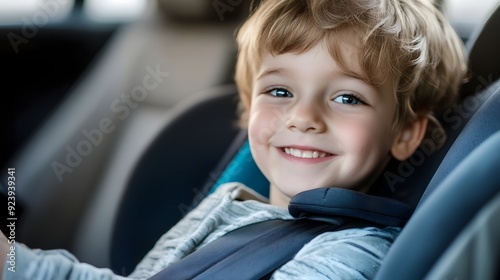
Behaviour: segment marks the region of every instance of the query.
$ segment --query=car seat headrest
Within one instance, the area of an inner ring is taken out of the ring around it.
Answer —
[[[455,169],[456,165],[462,161],[469,154],[481,143],[491,135],[500,130],[500,106],[500,80],[499,80],[485,90],[490,92],[489,97],[482,106],[471,118],[451,147],[442,161],[428,185],[420,201],[419,205],[427,198],[429,194],[433,192],[436,187]]]

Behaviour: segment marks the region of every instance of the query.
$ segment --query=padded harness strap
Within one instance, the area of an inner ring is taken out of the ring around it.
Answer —
[[[271,220],[253,224],[237,229],[208,244],[161,271],[150,279],[154,280],[171,279],[219,279],[222,275],[228,279],[257,279],[269,277],[274,271],[293,258],[296,253],[307,243],[320,234],[325,232],[357,227],[376,226],[400,226],[404,224],[411,213],[411,208],[405,204],[394,200],[368,195],[346,189],[328,188],[309,190],[299,194],[293,198],[289,206],[289,211],[298,220]]]
[[[394,199],[366,194],[351,190],[331,187],[333,188],[319,188],[303,192],[293,197],[290,202],[288,208],[291,215],[297,218],[304,218],[327,221],[338,216],[361,219],[385,226],[403,226],[409,218],[413,210],[409,205]]]
[[[333,224],[316,221],[302,220],[271,220],[249,225],[235,230],[216,240],[163,270],[151,278],[152,280],[169,279],[220,279],[222,274],[227,279],[259,279],[272,272],[287,262],[308,242],[321,233],[336,230],[344,221],[339,218],[339,224]]]

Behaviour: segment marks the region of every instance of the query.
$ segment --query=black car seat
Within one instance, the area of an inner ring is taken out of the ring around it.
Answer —
[[[214,185],[233,180],[241,180],[251,187],[264,189],[268,186],[259,171],[249,176],[245,171],[256,169],[252,159],[249,155],[245,132],[241,132],[233,145],[228,145],[232,141],[215,134],[196,134],[196,130],[204,128],[204,122],[211,122],[209,112],[216,113],[208,108],[216,103],[222,105],[215,110],[226,110],[231,122],[236,118],[230,113],[236,110],[235,100],[237,91],[226,86],[223,91],[216,89],[210,94],[214,96],[208,104],[193,104],[183,113],[179,114],[179,119],[172,121],[158,138],[147,150],[130,177],[126,192],[121,202],[120,211],[115,222],[113,238],[112,259],[112,268],[118,272],[123,271],[130,272],[144,254],[151,248],[153,243],[190,208],[190,198],[198,201],[211,191]],[[458,106],[444,112],[437,112],[436,116],[440,118],[449,136],[442,149],[436,150],[432,142],[425,145],[412,157],[408,161],[402,162],[393,161],[377,182],[372,194],[380,195],[398,199],[416,208],[430,181],[435,187],[442,181],[437,177],[433,177],[441,162],[470,118],[481,107],[480,111],[487,115],[495,105],[481,106],[487,99],[489,104],[495,104],[498,94],[494,94],[499,85],[494,83],[493,77],[484,79],[481,65],[476,65],[471,62],[487,55],[480,46],[484,46],[483,40],[491,41],[493,36],[482,32],[491,32],[491,26],[498,15],[498,8],[494,16],[488,21],[482,31],[469,46],[472,76],[468,85],[462,91],[463,100]],[[162,164],[167,166],[174,165],[177,159],[172,163],[168,163],[168,159],[161,155],[162,151],[172,151],[174,147],[164,144],[165,140],[181,132],[183,127],[193,128],[189,137],[200,139],[199,143],[209,143],[214,146],[219,140],[228,152],[225,156],[215,155],[207,161],[217,162],[216,158],[224,158],[216,169],[211,169],[207,164],[203,170],[195,167],[206,160],[202,156],[200,160],[190,160],[186,170],[168,174]],[[478,140],[470,143],[469,149],[464,150],[467,154],[497,129],[493,124],[488,132],[483,133],[481,138],[469,138]],[[484,118],[479,115],[466,134],[475,134]],[[182,184],[184,179],[192,181],[192,177],[208,179],[208,183],[194,185]],[[443,165],[439,172],[443,178],[452,170],[458,162],[451,162],[455,164]],[[163,200],[172,198],[178,192],[179,199],[175,198],[176,204],[162,203]],[[399,176],[399,180],[387,180],[393,175]],[[154,181],[148,179],[153,174],[163,174],[155,177]],[[497,115],[491,120],[495,123],[500,123]],[[454,148],[452,153],[456,153],[459,148]],[[172,181],[181,184],[170,184]],[[498,44],[498,37],[496,41],[492,44]],[[464,135],[461,140],[469,137]],[[222,99],[221,94],[227,96]]]

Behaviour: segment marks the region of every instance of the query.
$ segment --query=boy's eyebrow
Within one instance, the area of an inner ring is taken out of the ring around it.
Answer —
[[[260,73],[257,77],[257,80],[261,79],[266,76],[274,74],[279,74],[290,75],[289,71],[287,69],[280,67],[272,67],[274,68],[270,68],[266,69]]]
[[[287,69],[282,67],[270,67],[272,68],[265,69],[257,76],[256,80],[262,79],[266,76],[277,74],[281,74],[287,76],[292,76],[291,72]],[[357,80],[369,86],[373,86],[372,84],[363,79],[362,75],[356,72],[352,71],[351,73],[347,73],[343,71],[339,73],[332,74],[335,76],[342,77],[344,77]]]

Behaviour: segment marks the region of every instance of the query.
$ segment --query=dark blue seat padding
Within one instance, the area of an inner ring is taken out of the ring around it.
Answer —
[[[500,176],[497,176],[500,163],[500,132],[497,132],[475,150],[446,178],[435,192],[425,201],[421,204],[391,248],[378,273],[376,279],[423,279],[443,252],[460,232],[485,205],[500,192]]]
[[[500,176],[498,176],[498,166],[500,166],[500,104],[500,81],[488,88],[493,91],[490,97],[471,119],[448,152],[430,183],[414,214],[400,235],[391,248],[378,274],[376,279],[422,279],[446,248],[481,208],[485,204],[500,191]]]
[[[477,111],[460,133],[460,137],[456,139],[429,183],[420,201],[424,201],[430,193],[432,193],[437,187],[448,175],[456,166],[460,162],[480,144],[487,138],[494,133],[500,130],[500,80],[499,80],[485,90],[489,98],[484,102],[482,107]],[[496,151],[491,151],[500,153],[500,150]]]

